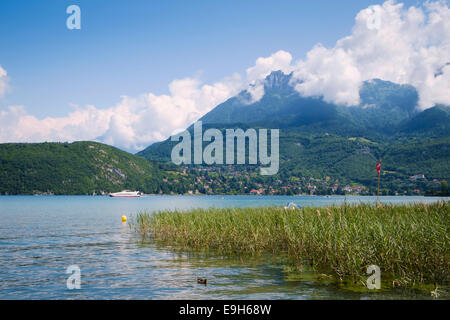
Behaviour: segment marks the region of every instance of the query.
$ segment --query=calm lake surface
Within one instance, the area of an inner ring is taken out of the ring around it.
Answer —
[[[357,290],[318,280],[317,275],[311,271],[298,272],[290,270],[281,257],[264,256],[227,258],[219,255],[200,253],[185,253],[148,241],[144,242],[120,219],[123,214],[129,216],[140,210],[154,211],[168,209],[279,206],[292,202],[302,206],[321,206],[343,203],[375,202],[377,197],[309,196],[153,196],[137,198],[117,198],[85,196],[0,196],[0,299],[387,299],[430,298],[429,292],[414,290],[382,290],[377,292],[361,289]],[[67,277],[66,270],[69,265],[78,265],[81,270],[81,290],[69,290],[66,286]],[[441,198],[409,197],[380,197],[385,203],[429,202],[437,201]],[[197,284],[197,277],[208,278],[208,286]]]

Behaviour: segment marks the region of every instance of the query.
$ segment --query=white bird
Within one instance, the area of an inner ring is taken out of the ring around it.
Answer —
[[[284,206],[285,211],[286,210],[291,209],[289,210],[294,210],[298,209],[298,207],[295,203],[291,202],[286,205],[288,206]]]

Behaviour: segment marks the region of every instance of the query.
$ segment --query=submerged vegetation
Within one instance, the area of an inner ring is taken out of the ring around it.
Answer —
[[[444,285],[449,284],[449,250],[450,206],[448,202],[438,202],[430,205],[419,204],[407,205],[385,205],[377,206],[364,204],[335,206],[324,208],[303,208],[295,210],[286,210],[282,208],[243,208],[221,209],[199,209],[188,211],[164,211],[155,213],[141,212],[134,218],[133,228],[144,237],[149,236],[159,241],[187,249],[210,249],[224,255],[268,253],[285,254],[295,266],[310,265],[318,272],[331,274],[341,280],[367,278],[366,270],[369,265],[379,265],[383,279],[390,278],[394,286],[405,286],[424,283]]]

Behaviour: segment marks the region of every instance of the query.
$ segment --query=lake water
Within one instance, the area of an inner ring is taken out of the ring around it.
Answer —
[[[289,269],[281,257],[264,256],[227,258],[219,255],[200,253],[185,253],[148,241],[144,242],[120,219],[123,214],[129,215],[143,209],[147,210],[234,207],[281,206],[292,201],[302,206],[322,206],[342,203],[375,202],[377,197],[354,197],[332,196],[327,197],[303,196],[294,197],[282,196],[152,196],[137,198],[118,198],[83,196],[0,196],[0,299],[347,299],[430,298],[430,294],[412,290],[391,290],[376,292],[346,288],[317,280],[317,274],[311,271],[297,272]],[[66,285],[67,277],[66,270],[69,265],[78,265],[81,270],[81,290],[69,290]],[[380,197],[383,202],[395,203],[436,201],[440,198],[410,197]],[[197,277],[208,278],[208,285],[197,284]]]

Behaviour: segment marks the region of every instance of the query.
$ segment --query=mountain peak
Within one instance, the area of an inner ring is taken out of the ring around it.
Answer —
[[[292,73],[291,73],[287,75],[280,70],[276,70],[278,71],[272,71],[265,79],[264,83],[265,89],[282,89],[287,88],[292,77]]]

